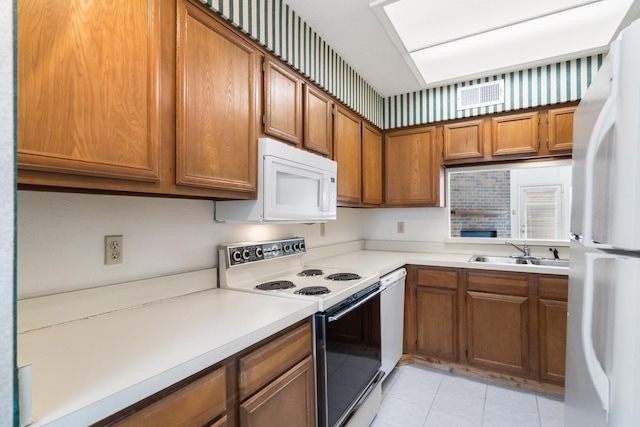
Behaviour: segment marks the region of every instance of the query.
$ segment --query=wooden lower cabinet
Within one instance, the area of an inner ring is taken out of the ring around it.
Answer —
[[[305,320],[190,377],[130,406],[97,423],[93,426],[216,426],[279,426],[286,425],[306,427],[314,427],[316,422],[315,389],[315,368],[313,356],[313,337],[310,320]]]
[[[416,353],[423,356],[457,362],[459,358],[459,311],[459,271],[454,269],[421,268],[410,269],[410,274],[414,279],[408,289],[408,293],[414,293],[409,297],[415,307],[408,311],[414,318],[405,323],[415,324],[415,328],[410,328],[413,335],[411,339]]]
[[[248,427],[252,426],[259,427],[278,427],[283,425],[300,426],[315,426],[315,391],[313,358],[309,356],[279,377],[259,392],[240,405],[240,425]]]
[[[540,360],[539,371],[542,379],[563,383],[565,378],[567,319],[568,279],[564,277],[548,276],[541,276],[538,280],[538,314],[539,324],[538,328]]]
[[[561,392],[564,381],[568,277],[561,276],[514,272],[436,267],[408,266],[407,289],[405,304],[405,336],[404,353],[428,364],[517,383],[526,386],[555,393]]]

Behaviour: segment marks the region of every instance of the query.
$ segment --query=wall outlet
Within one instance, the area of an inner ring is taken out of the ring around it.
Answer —
[[[112,235],[110,236],[105,236],[105,247],[104,254],[105,252],[104,264],[106,265],[121,264],[123,261],[123,235]]]
[[[324,223],[320,223],[320,236],[323,237],[325,236],[326,228],[325,230],[326,224]]]
[[[403,221],[399,221],[398,223],[397,221],[397,233],[404,233],[405,231],[405,223]]]

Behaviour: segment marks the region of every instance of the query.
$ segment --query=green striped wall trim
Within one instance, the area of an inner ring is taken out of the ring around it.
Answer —
[[[500,112],[580,100],[591,82],[596,72],[602,64],[604,53],[591,56],[492,76],[390,97],[383,99],[383,129],[391,129]],[[458,88],[500,79],[505,79],[505,103],[498,105],[457,111],[456,94]]]
[[[492,76],[390,97],[384,98],[347,63],[299,16],[282,0],[199,0],[336,98],[378,127],[387,129],[432,123],[447,120],[579,100],[590,84],[593,76],[601,65],[603,58],[602,54]],[[457,111],[456,106],[456,91],[458,87],[472,85],[501,78],[505,79],[505,104]]]
[[[282,0],[199,0],[215,12],[219,14],[270,51],[339,100],[378,127],[382,127],[383,97],[368,83],[345,61],[300,17]]]

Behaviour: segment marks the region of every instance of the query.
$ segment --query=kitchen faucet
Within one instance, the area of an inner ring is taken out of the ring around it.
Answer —
[[[535,258],[530,256],[530,247],[526,244],[526,240],[523,247],[524,248],[521,248],[513,243],[508,241],[504,241],[506,245],[510,245],[514,247],[524,254],[520,256],[512,256],[515,258],[525,258],[523,259]]]

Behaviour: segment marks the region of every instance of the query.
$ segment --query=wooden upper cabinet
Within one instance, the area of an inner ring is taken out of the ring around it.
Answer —
[[[539,120],[539,115],[537,111],[523,113],[506,115],[492,118],[491,122],[492,140],[492,156],[498,156],[520,154],[536,154],[539,147],[539,134],[538,130]]]
[[[447,124],[443,125],[443,156],[445,161],[449,160],[482,158],[484,151],[484,121],[481,119],[477,120],[472,120]]]
[[[349,205],[360,204],[361,200],[362,178],[361,170],[362,160],[361,133],[361,121],[357,116],[341,106],[336,106],[336,111],[334,119],[333,159],[337,162],[337,197],[338,203],[344,203]]]
[[[436,148],[435,126],[388,132],[385,137],[384,152],[384,160],[385,204],[389,205],[426,206],[442,206],[442,201],[440,189],[441,179],[439,152]]]
[[[573,118],[576,106],[562,108],[550,109],[547,116],[548,128],[547,147],[550,153],[566,151],[571,151],[573,147]]]
[[[256,191],[257,141],[261,55],[254,47],[211,16],[186,0],[181,0],[178,9],[177,78],[177,144],[176,148],[177,164],[177,183],[182,185],[245,192]]]
[[[362,127],[362,202],[366,204],[373,204],[378,205],[383,202],[382,185],[382,134],[374,127],[363,122]]]
[[[281,63],[267,58],[264,62],[264,129],[265,133],[298,145],[303,142],[302,109],[302,80],[291,70]]]
[[[329,95],[309,84],[304,84],[304,147],[319,154],[329,157],[332,155],[332,121],[333,101]]]
[[[59,2],[36,0],[21,0],[17,3],[18,53],[17,60],[18,124],[18,165],[19,169],[152,182],[159,180],[160,109],[159,96],[160,52],[160,0],[95,2],[88,7],[82,0]]]

